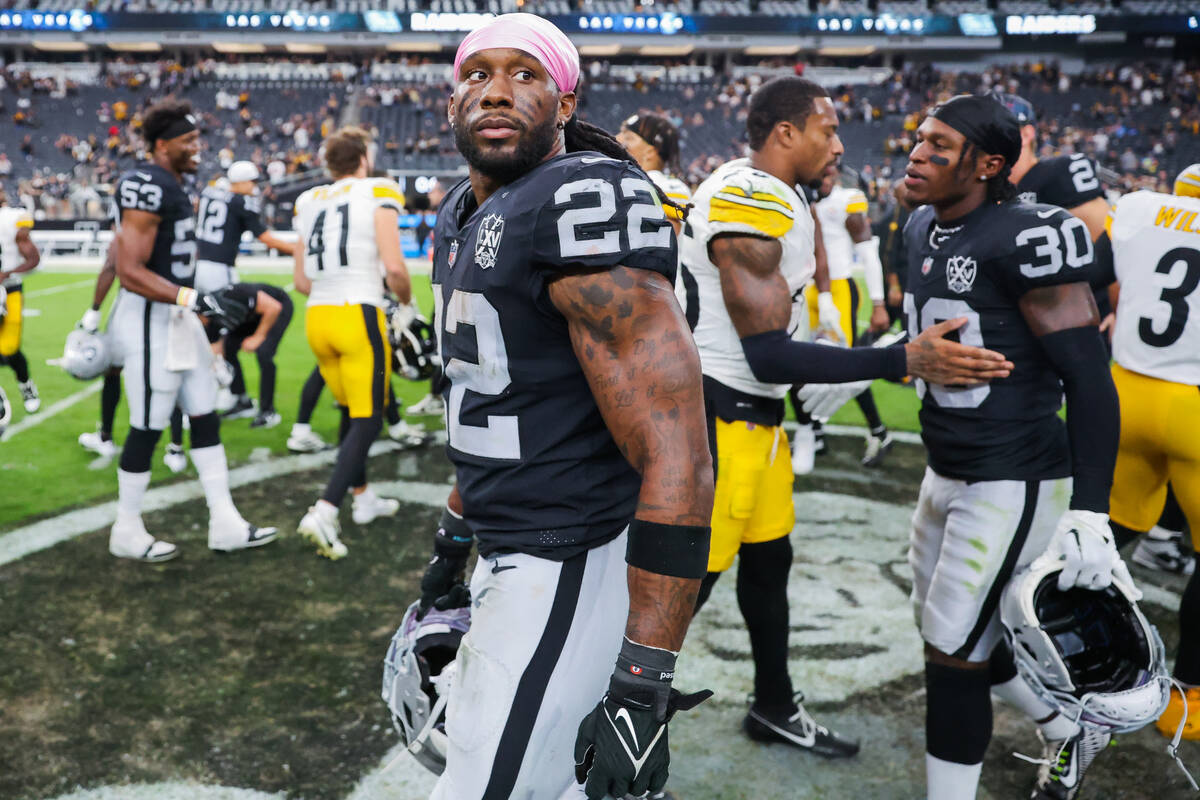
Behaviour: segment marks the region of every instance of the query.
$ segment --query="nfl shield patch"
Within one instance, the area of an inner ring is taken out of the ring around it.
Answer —
[[[451,242],[447,258],[447,265],[452,268],[455,263],[459,247],[459,241],[455,240]]]
[[[481,222],[477,232],[475,251],[475,260],[481,269],[489,269],[495,266],[497,257],[498,249],[504,229],[504,219],[502,215],[496,214],[488,214]]]
[[[921,272],[922,275],[927,275],[931,271],[933,263],[932,257],[926,257],[922,263]]]

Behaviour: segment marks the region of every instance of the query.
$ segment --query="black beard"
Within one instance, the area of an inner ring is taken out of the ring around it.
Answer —
[[[479,145],[463,119],[459,118],[454,128],[456,147],[473,169],[502,185],[512,182],[527,173],[544,160],[553,148],[557,135],[555,120],[551,117],[544,122],[522,132],[515,151],[511,156],[498,155]]]

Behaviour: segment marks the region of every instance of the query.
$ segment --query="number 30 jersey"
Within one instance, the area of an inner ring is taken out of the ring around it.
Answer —
[[[117,186],[117,205],[122,219],[125,211],[134,210],[150,212],[160,217],[153,248],[146,267],[157,274],[178,285],[189,287],[193,285],[196,249],[194,208],[191,197],[174,174],[155,164],[145,163],[120,177]]]
[[[1121,287],[1113,346],[1115,360],[1124,368],[1162,380],[1196,386],[1200,385],[1200,199],[1139,190],[1121,198],[1112,214],[1109,230],[1114,252],[1114,268]]]
[[[1070,475],[1070,458],[1065,426],[1057,416],[1062,400],[1061,382],[1019,309],[1019,299],[1032,289],[1088,280],[1093,264],[1093,246],[1084,222],[1055,206],[1013,203],[984,205],[954,222],[938,223],[930,205],[915,210],[905,228],[909,272],[904,304],[910,336],[948,319],[967,317],[968,323],[957,331],[961,343],[998,351],[1015,365],[1008,378],[973,387],[917,383],[923,437],[932,469],[946,477],[964,480],[1039,480]]]
[[[673,284],[678,254],[674,234],[647,175],[628,163],[587,152],[555,156],[498,190],[479,206],[466,179],[452,189],[441,204],[434,233],[433,272],[436,326],[445,376],[449,383],[446,399],[448,454],[455,465],[466,518],[478,538],[481,554],[510,549],[560,561],[614,538],[634,517],[641,480],[621,453],[604,423],[571,343],[567,323],[548,298],[547,285],[557,277],[582,271],[602,271],[618,265],[657,272]],[[650,402],[630,385],[630,403]]]
[[[383,269],[380,261],[375,229],[375,213],[380,208],[389,208],[401,213],[403,209],[403,196],[397,184],[387,179],[347,177],[328,185],[313,188],[300,195],[294,206],[294,226],[304,251],[304,272],[313,283],[308,306],[324,305],[365,304],[383,307]]]

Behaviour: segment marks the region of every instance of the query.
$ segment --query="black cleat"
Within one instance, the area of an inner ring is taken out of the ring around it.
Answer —
[[[857,741],[843,736],[816,723],[802,705],[803,695],[798,693],[796,697],[796,712],[786,717],[766,713],[752,705],[743,722],[743,727],[747,735],[755,741],[784,743],[826,758],[841,758],[852,757],[859,752],[860,746]]]

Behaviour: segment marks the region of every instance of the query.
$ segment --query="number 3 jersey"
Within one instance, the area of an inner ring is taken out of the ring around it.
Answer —
[[[436,325],[445,376],[450,384],[446,395],[448,453],[455,466],[466,517],[478,539],[481,554],[510,549],[560,561],[613,538],[634,518],[641,479],[621,453],[604,423],[570,341],[567,322],[550,301],[546,286],[558,276],[622,266],[657,272],[673,284],[677,257],[676,240],[650,180],[634,165],[587,152],[558,155],[500,188],[479,206],[467,180],[452,189],[441,204],[434,233],[433,273]],[[629,374],[628,403],[647,403],[646,390]]]
[[[1139,190],[1122,197],[1113,212],[1108,228],[1114,251],[1114,268],[1121,288],[1113,344],[1115,361],[1126,369],[1166,381],[1200,387],[1200,199]]]
[[[121,218],[127,210],[145,211],[159,216],[161,220],[158,226],[152,251],[146,267],[153,272],[180,286],[193,287],[196,248],[193,200],[180,181],[169,171],[155,164],[145,162],[119,179],[117,193],[117,204]]]
[[[956,332],[961,343],[997,351],[1014,364],[1010,377],[971,387],[917,383],[922,430],[931,468],[945,477],[964,480],[1039,480],[1070,475],[1070,456],[1064,423],[1056,416],[1062,400],[1061,382],[1020,311],[1019,300],[1029,291],[1041,287],[1088,281],[1093,261],[1092,244],[1084,223],[1059,207],[1016,203],[984,205],[956,221],[938,224],[931,205],[915,210],[905,228],[909,275],[903,304],[911,337],[938,323],[963,316],[969,321]]]

